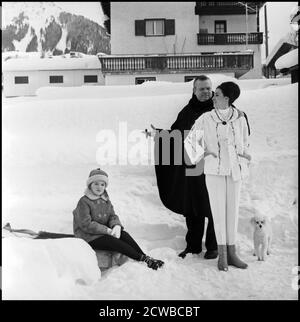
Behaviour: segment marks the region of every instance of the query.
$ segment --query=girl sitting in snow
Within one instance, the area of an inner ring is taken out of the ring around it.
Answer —
[[[106,190],[108,183],[108,174],[99,168],[90,172],[84,196],[80,198],[76,208],[73,212],[73,227],[75,237],[81,238],[88,242],[91,247],[96,250],[104,250],[118,252],[138,261],[146,262],[148,267],[156,270],[163,266],[164,262],[147,256],[129,234],[125,230],[115,212]]]

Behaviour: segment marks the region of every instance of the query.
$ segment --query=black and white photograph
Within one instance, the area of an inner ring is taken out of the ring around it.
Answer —
[[[186,301],[193,304],[194,311],[155,307],[146,312],[120,311],[99,304],[99,318],[121,316],[127,320],[138,314],[151,316],[200,314],[195,301],[297,301],[299,288],[298,239],[298,45],[299,7],[297,2],[44,2],[5,2],[1,3],[2,59],[2,300],[72,300],[95,301]]]

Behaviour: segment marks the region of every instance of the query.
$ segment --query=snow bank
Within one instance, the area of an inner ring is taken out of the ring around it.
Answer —
[[[82,240],[72,238],[58,239],[36,240],[24,238],[12,237],[2,239],[3,263],[3,272],[2,287],[4,299],[20,299],[25,300],[42,299],[68,299],[72,298],[72,294],[78,285],[91,285],[98,281],[101,277],[101,272],[98,267],[95,253],[89,245]]]
[[[278,58],[276,62],[275,63],[275,67],[278,69],[288,68],[298,65],[298,48],[297,48]]]
[[[241,89],[242,90],[252,90],[263,89],[272,86],[282,86],[290,84],[290,78],[275,78],[271,79],[254,79],[240,80],[237,82]]]
[[[36,100],[3,107],[3,161],[8,164],[50,164],[54,162],[64,164],[84,164],[96,162],[101,149],[108,143],[108,134],[112,134],[114,139],[112,147],[113,159],[116,163],[116,149],[127,142],[129,152],[138,142],[146,147],[149,143],[142,134],[143,129],[150,127],[151,123],[160,128],[169,128],[176,118],[178,113],[190,98],[191,94],[156,95],[160,88],[152,87],[152,96],[118,97],[117,90],[113,98],[99,99],[74,99]],[[235,105],[246,112],[251,123],[254,155],[258,152],[264,154],[276,150],[293,148],[297,150],[297,138],[294,134],[297,130],[297,124],[294,120],[297,115],[297,85],[281,86],[279,91],[276,85],[268,88],[248,91],[244,90]],[[146,158],[146,164],[150,164],[146,149],[142,158]],[[104,138],[104,130],[109,132]],[[76,89],[72,88],[73,92],[75,97]]]
[[[191,95],[193,86],[193,81],[183,83],[161,82],[156,82],[145,82],[141,85],[115,86],[81,86],[76,89],[68,87],[42,87],[37,90],[36,94],[39,99],[56,99],[54,100],[61,99],[80,98],[89,99],[101,98],[134,97],[170,95],[182,94]],[[290,84],[290,79],[272,79],[238,80],[234,78],[217,74],[209,75],[212,81],[213,88],[225,81],[231,81],[235,82],[240,86],[242,90],[258,89],[270,86],[285,85]]]
[[[55,99],[78,98],[90,99],[99,98],[110,98],[133,97],[155,96],[183,94],[188,94],[192,93],[193,83],[192,81],[183,83],[161,82],[145,82],[139,85],[102,86],[83,86],[74,91],[74,88],[68,88],[56,87],[55,89],[52,87],[43,87],[38,89],[36,93],[39,99]],[[234,81],[234,78],[229,77],[217,74],[211,76],[213,83],[218,84],[224,81]]]

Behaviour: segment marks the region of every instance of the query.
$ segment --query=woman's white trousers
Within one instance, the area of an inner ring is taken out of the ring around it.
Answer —
[[[208,191],[211,209],[213,217],[215,232],[218,245],[234,245],[236,241],[238,223],[239,205],[241,184],[241,180],[233,181],[232,176],[209,175],[205,175],[207,189]]]

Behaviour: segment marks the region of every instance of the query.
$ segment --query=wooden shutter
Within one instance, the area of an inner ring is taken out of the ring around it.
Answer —
[[[165,35],[175,35],[175,20],[173,19],[166,19],[165,22]]]
[[[135,20],[135,35],[138,36],[145,36],[145,21],[143,20]]]

